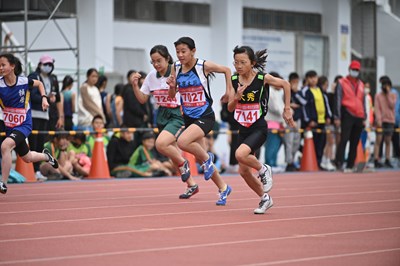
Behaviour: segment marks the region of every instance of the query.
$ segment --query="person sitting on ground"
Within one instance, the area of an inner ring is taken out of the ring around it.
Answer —
[[[40,171],[42,175],[48,178],[48,180],[60,180],[64,179],[75,180],[80,180],[73,175],[73,162],[75,159],[75,157],[71,157],[67,150],[69,143],[68,138],[67,140],[67,135],[63,134],[58,134],[53,137],[51,141],[45,143],[43,147],[50,151],[51,156],[58,160],[59,167],[56,169],[53,168],[49,162],[43,162],[40,166]]]
[[[135,147],[137,147],[136,141],[132,132],[128,131],[122,131],[114,134],[111,139],[109,143],[107,151],[107,155],[108,163],[111,175],[117,177],[123,177],[146,176],[151,176],[151,172],[142,171],[132,166],[128,165],[129,161],[135,150]],[[120,127],[125,128],[127,127],[124,123]]]
[[[86,135],[82,133],[79,133],[73,136],[67,149],[68,153],[71,158],[76,158],[72,162],[74,172],[78,175],[86,178],[89,174],[91,165],[91,150],[88,144],[86,144]]]
[[[93,117],[92,121],[92,125],[93,131],[97,132],[101,132],[104,130],[105,126],[104,120],[103,119],[101,115],[97,115]],[[89,146],[91,152],[92,151],[93,152],[96,136],[94,135],[89,135],[87,138],[86,142]],[[104,144],[104,148],[107,149],[108,144],[110,140],[109,136],[105,135],[107,134],[102,134],[103,144]]]
[[[175,170],[173,165],[171,161],[169,160],[162,161],[157,158],[158,153],[155,148],[155,135],[151,132],[145,132],[142,137],[142,145],[139,146],[131,157],[129,163],[129,165],[133,166],[146,172],[150,172],[152,176],[172,176],[172,172]]]

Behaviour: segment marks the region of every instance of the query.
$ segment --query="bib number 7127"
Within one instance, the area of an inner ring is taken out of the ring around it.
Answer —
[[[181,95],[183,99],[184,102],[198,102],[203,101],[203,92],[201,91],[197,92],[193,92],[183,93]]]

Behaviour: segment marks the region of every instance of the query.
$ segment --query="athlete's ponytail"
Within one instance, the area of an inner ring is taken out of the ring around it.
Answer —
[[[266,65],[267,60],[266,60],[268,55],[267,50],[268,49],[262,49],[264,50],[257,51],[256,54],[256,63],[254,67],[258,69],[258,70],[262,72],[264,69]]]
[[[258,71],[263,72],[264,69],[266,64],[266,60],[268,55],[267,50],[265,49],[258,51],[255,53],[253,49],[251,47],[247,46],[236,46],[233,51],[234,53],[234,57],[237,53],[238,54],[246,53],[254,66],[252,66],[258,70]]]
[[[22,65],[19,59],[12,54],[10,53],[0,54],[0,58],[6,58],[10,64],[10,65],[14,65],[14,74],[17,76],[21,75],[23,71],[22,66]]]

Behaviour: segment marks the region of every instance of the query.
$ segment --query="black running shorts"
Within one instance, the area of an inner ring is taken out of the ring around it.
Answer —
[[[25,156],[29,151],[29,147],[26,141],[25,135],[20,132],[17,130],[13,130],[8,137],[9,138],[13,139],[13,142],[14,140],[16,146],[14,150],[15,150],[17,154],[21,157]]]
[[[268,132],[268,128],[267,126],[264,126],[260,127],[252,127],[251,130],[247,129],[243,130],[242,127],[239,131],[239,143],[241,144],[245,144],[250,147],[252,153],[255,153],[265,142],[267,138]]]
[[[213,129],[215,122],[215,116],[214,112],[213,112],[198,118],[192,118],[188,116],[184,115],[183,116],[184,118],[185,128],[188,128],[191,124],[195,124],[199,126],[202,130],[203,131],[205,136]]]

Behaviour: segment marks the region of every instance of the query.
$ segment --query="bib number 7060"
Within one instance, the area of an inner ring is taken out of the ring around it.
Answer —
[[[26,119],[26,113],[25,109],[21,108],[7,108],[7,107],[3,110],[4,118],[4,122],[7,127],[13,127],[21,125]]]

